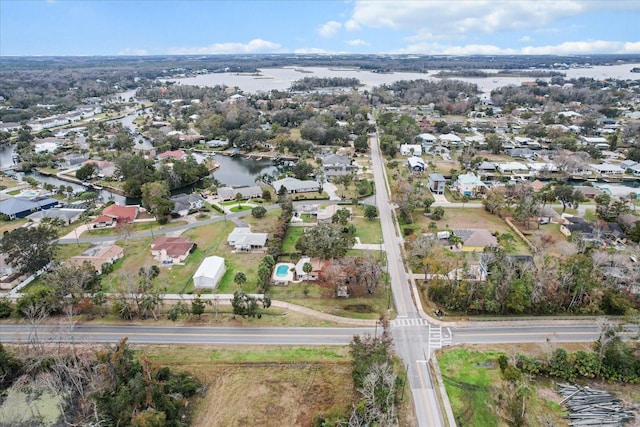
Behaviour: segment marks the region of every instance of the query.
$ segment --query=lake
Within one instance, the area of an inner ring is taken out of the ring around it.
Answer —
[[[216,73],[199,75],[194,77],[168,79],[185,85],[208,86],[223,85],[240,88],[243,92],[252,93],[273,90],[288,90],[293,82],[308,77],[325,77],[358,78],[363,85],[359,90],[369,90],[374,87],[402,80],[414,80],[421,79],[436,80],[435,74],[442,70],[434,70],[427,73],[408,72],[376,73],[367,70],[351,69],[337,69],[325,67],[291,67],[259,69],[259,76],[231,73]],[[609,66],[595,66],[591,68],[574,68],[566,70],[546,70],[564,72],[567,78],[575,78],[584,77],[598,79],[613,78],[639,80],[640,75],[629,71],[634,67],[640,66],[640,64],[618,64]],[[502,77],[472,78],[456,77],[455,79],[477,84],[481,92],[488,93],[495,88],[510,85],[520,85],[522,82],[536,80],[532,77]],[[499,70],[483,70],[489,72],[496,72]]]

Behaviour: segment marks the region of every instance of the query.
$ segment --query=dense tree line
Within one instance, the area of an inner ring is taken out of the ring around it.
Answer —
[[[293,82],[290,89],[293,91],[309,91],[320,88],[355,88],[360,85],[360,81],[356,78],[326,77],[306,77],[304,78]]]
[[[437,249],[424,257],[429,273],[433,274],[427,281],[429,297],[447,310],[470,314],[537,314],[546,315],[564,313],[602,314],[621,315],[640,308],[640,298],[632,292],[630,285],[638,280],[636,271],[631,268],[627,270],[627,282],[603,275],[604,268],[611,265],[615,258],[603,252],[577,253],[562,258],[541,254],[534,257],[532,261],[522,261],[516,257],[510,257],[500,250],[486,251],[481,261],[490,273],[485,282],[469,280],[464,272],[455,278],[446,277],[447,273],[455,268],[451,263],[442,263],[442,252]],[[467,263],[462,261],[457,266],[464,271],[468,269]]]
[[[201,383],[194,377],[186,373],[176,373],[167,367],[163,367],[143,354],[136,355],[123,338],[118,344],[96,352],[74,345],[70,347],[62,346],[46,350],[41,343],[36,341],[19,350],[20,354],[14,354],[8,351],[0,344],[0,394],[11,388],[27,390],[30,399],[46,391],[62,400],[58,408],[61,412],[60,421],[67,425],[170,426],[186,426],[190,424],[189,400],[201,389]]]
[[[142,195],[142,188],[144,184],[155,182],[160,180],[166,182],[170,190],[181,187],[185,185],[193,183],[209,174],[208,168],[203,164],[198,164],[191,155],[185,159],[173,159],[170,165],[166,163],[156,168],[155,161],[136,154],[124,153],[116,161],[116,168],[123,182],[123,190],[130,196],[138,197]]]
[[[436,108],[447,114],[460,114],[468,112],[479,100],[478,96],[479,92],[477,85],[455,80],[444,79],[436,81],[425,80],[405,81],[400,81],[374,88],[371,93],[375,103],[423,105],[434,104]]]

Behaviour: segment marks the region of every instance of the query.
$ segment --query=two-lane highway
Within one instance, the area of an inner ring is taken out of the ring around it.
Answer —
[[[59,342],[113,343],[127,336],[130,342],[141,344],[207,344],[250,345],[345,345],[352,341],[353,336],[380,333],[375,328],[291,327],[265,327],[257,328],[202,326],[155,326],[151,325],[137,326],[112,326],[83,324],[69,325],[63,323],[33,326],[14,324],[1,324],[0,329],[0,342],[26,342],[31,334],[36,334],[42,341]],[[522,343],[537,342],[590,342],[598,339],[599,328],[595,325],[556,326],[552,328],[545,326],[497,326],[458,328],[452,328],[444,333],[453,335],[452,344]],[[418,342],[427,342],[428,325],[421,324],[394,326],[395,329],[405,330]]]

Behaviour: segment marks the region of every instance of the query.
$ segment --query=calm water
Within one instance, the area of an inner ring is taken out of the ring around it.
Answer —
[[[217,155],[214,160],[220,165],[220,168],[214,172],[213,176],[225,185],[234,186],[251,186],[255,185],[255,180],[257,176],[265,173],[272,174],[277,172],[277,169],[270,160],[254,160],[246,159],[240,156],[232,157]]]
[[[434,79],[439,70],[435,70],[425,73],[398,72],[385,74],[375,73],[369,71],[353,69],[334,69],[322,67],[284,67],[259,69],[261,76],[240,75],[229,73],[220,73],[201,75],[186,78],[170,79],[186,85],[210,86],[223,85],[231,87],[238,87],[242,90],[249,93],[273,90],[288,90],[293,81],[301,80],[305,77],[330,77],[357,78],[364,86],[359,90],[369,90],[373,87],[391,83],[401,80]],[[640,66],[640,64],[622,64],[609,66],[595,66],[591,68],[579,68],[560,71],[566,74],[567,78],[585,77],[599,79],[610,78],[640,80],[640,75],[630,72],[631,68]],[[460,80],[477,84],[481,92],[487,93],[496,88],[508,85],[519,85],[523,82],[534,80],[530,77],[502,77],[490,78],[456,78]],[[484,70],[490,72],[495,72],[498,70]]]

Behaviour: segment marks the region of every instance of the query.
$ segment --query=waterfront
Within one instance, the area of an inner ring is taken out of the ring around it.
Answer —
[[[409,72],[377,73],[368,70],[352,69],[334,69],[326,67],[302,67],[293,66],[278,68],[266,68],[258,70],[259,75],[230,73],[215,73],[199,75],[194,77],[167,79],[185,85],[207,86],[224,85],[230,87],[239,87],[243,92],[252,93],[274,90],[288,90],[293,82],[308,77],[327,77],[354,78],[359,79],[361,84],[360,90],[370,90],[374,87],[402,80],[414,80],[421,79],[434,80],[439,79],[435,75],[441,71],[448,70],[431,70],[427,73]],[[564,70],[539,69],[535,71],[554,71],[566,74],[566,78],[622,79],[639,80],[639,75],[631,72],[632,68],[640,66],[640,64],[617,64],[609,66],[596,66],[589,68],[572,68]],[[489,76],[485,78],[449,77],[450,78],[476,84],[481,92],[487,94],[496,88],[511,85],[519,85],[523,82],[537,80],[532,77]],[[499,71],[494,69],[481,70],[490,73],[495,73]],[[540,79],[548,81],[549,77]]]

